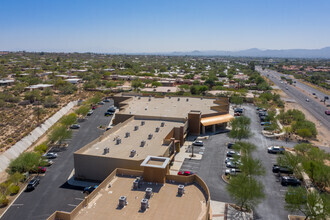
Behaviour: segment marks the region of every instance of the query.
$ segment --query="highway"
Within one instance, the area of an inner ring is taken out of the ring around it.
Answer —
[[[264,76],[268,77],[273,83],[285,92],[285,93],[308,111],[319,121],[320,125],[325,126],[330,131],[330,115],[325,115],[325,111],[330,109],[325,105],[329,104],[329,100],[326,100],[326,103],[320,102],[320,98],[324,99],[325,94],[311,87],[297,81],[291,85],[287,84],[281,80],[281,76],[286,76],[282,74],[272,70],[266,69],[264,70],[259,66],[255,69],[259,72]],[[307,92],[309,95],[305,94],[296,88],[297,87]],[[313,98],[312,93],[315,93],[318,98]]]

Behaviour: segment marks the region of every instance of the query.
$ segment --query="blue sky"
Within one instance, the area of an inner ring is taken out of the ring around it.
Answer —
[[[72,0],[0,0],[0,50],[54,51],[99,52],[156,52],[206,50],[237,50],[253,48],[267,49],[318,48],[330,46],[330,0],[204,0]]]

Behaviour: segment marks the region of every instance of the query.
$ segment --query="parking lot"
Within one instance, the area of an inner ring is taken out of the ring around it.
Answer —
[[[66,183],[67,180],[73,169],[73,153],[93,140],[101,135],[105,131],[98,128],[101,125],[108,125],[112,117],[105,117],[104,114],[109,106],[114,104],[110,102],[96,108],[91,116],[87,116],[87,120],[80,122],[81,128],[74,131],[71,139],[66,141],[69,146],[62,148],[52,149],[58,153],[57,159],[53,159],[54,164],[47,168],[46,174],[40,177],[40,183],[32,192],[23,192],[3,216],[2,219],[7,220],[16,220],[20,219],[29,220],[43,220],[50,216],[56,210],[66,211],[70,212],[83,200],[84,196],[81,187],[73,187]]]
[[[288,147],[292,147],[297,143],[286,143],[282,141],[268,139],[261,134],[262,127],[253,105],[243,105],[244,110],[244,115],[251,119],[251,130],[254,134],[251,138],[243,141],[248,141],[256,145],[257,149],[253,153],[253,157],[261,160],[262,163],[266,170],[265,176],[259,177],[257,178],[264,184],[266,197],[255,209],[255,219],[287,219],[288,212],[284,209],[284,195],[288,188],[280,185],[279,178],[272,171],[272,167],[276,162],[277,155],[267,153],[267,147],[273,145],[282,145]],[[187,159],[184,162],[180,170],[188,170],[193,172],[200,176],[205,181],[209,188],[212,200],[227,202],[231,203],[235,202],[230,197],[226,190],[226,184],[221,177],[225,172],[226,168],[225,162],[227,149],[226,142],[234,142],[234,140],[229,138],[227,133],[214,135],[210,134],[209,139],[203,140],[205,149],[203,151],[203,156],[201,160]]]

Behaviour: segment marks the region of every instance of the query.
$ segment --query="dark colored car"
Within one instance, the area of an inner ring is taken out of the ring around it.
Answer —
[[[26,190],[29,191],[34,190],[37,185],[39,184],[40,180],[40,179],[36,177],[32,179],[28,184]]]
[[[194,173],[189,171],[179,171],[177,175],[181,175],[186,176],[194,175]]]
[[[83,191],[83,193],[87,193],[88,194],[94,191],[98,186],[99,185],[95,185],[93,186],[85,187]]]
[[[272,172],[275,173],[282,173],[289,174],[293,174],[293,170],[288,167],[276,165],[273,165]]]
[[[229,143],[231,142],[227,143],[227,148],[231,149],[235,143]]]
[[[281,184],[284,186],[300,186],[301,184],[300,180],[297,179],[297,178],[289,176],[282,176],[281,179]]]
[[[270,125],[272,123],[270,122],[261,122],[260,125],[262,126],[266,125]]]
[[[241,108],[235,108],[234,111],[234,113],[243,113],[243,109]]]
[[[70,127],[70,129],[79,129],[80,127],[80,125],[78,124],[72,124]]]
[[[109,116],[113,115],[113,112],[106,112],[105,111],[104,116]]]
[[[109,112],[115,112],[116,110],[116,108],[115,107],[111,107],[106,111]]]
[[[330,115],[330,110],[326,110],[325,113],[326,115]]]
[[[110,100],[108,99],[104,99],[103,102],[110,102]]]
[[[235,151],[227,151],[227,152],[226,156],[229,157],[240,156],[240,153],[239,153]]]
[[[102,101],[97,104],[101,105],[104,105],[105,103]]]
[[[284,153],[285,151],[285,149],[281,146],[272,146],[268,147],[268,153],[276,153],[274,154],[279,153]]]

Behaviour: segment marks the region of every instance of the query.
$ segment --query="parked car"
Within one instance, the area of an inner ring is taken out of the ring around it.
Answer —
[[[239,153],[235,151],[227,151],[227,152],[226,156],[229,157],[240,156],[240,153]]]
[[[282,173],[289,174],[293,174],[293,170],[291,168],[283,166],[280,166],[275,164],[274,166],[273,164],[272,172],[275,173]]]
[[[261,122],[265,121],[267,116],[260,116],[260,120]]]
[[[177,175],[181,175],[186,176],[194,175],[194,173],[190,171],[179,171]]]
[[[309,102],[309,99],[306,99],[306,102]]]
[[[238,168],[239,163],[237,162],[232,161],[227,163],[226,162],[226,167],[229,168]]]
[[[297,178],[289,176],[282,176],[281,179],[281,185],[286,186],[300,186],[301,184],[300,180],[297,179]]]
[[[230,162],[236,162],[241,163],[240,159],[237,159],[233,157],[226,157],[225,161],[225,165],[226,164]]]
[[[234,111],[234,113],[243,113],[243,109],[241,108],[235,108]]]
[[[99,185],[95,185],[93,186],[85,187],[83,191],[83,193],[87,193],[88,194],[94,191],[98,186]]]
[[[312,93],[312,95],[316,95],[316,93]]]
[[[268,147],[268,153],[276,153],[274,154],[279,153],[284,153],[285,151],[284,147],[282,146],[272,146]]]
[[[87,113],[87,117],[88,116],[92,115],[94,111],[92,110],[91,110]]]
[[[43,167],[39,166],[38,169],[38,173],[45,173],[46,171],[46,167]]]
[[[104,99],[103,102],[110,102],[110,100],[108,99]]]
[[[28,184],[26,190],[29,191],[34,190],[37,185],[39,184],[40,180],[38,177],[36,177],[32,179]]]
[[[326,115],[330,115],[330,110],[326,110],[325,113]]]
[[[53,159],[57,158],[57,153],[49,152],[45,154],[41,157],[43,157],[47,159]]]
[[[233,143],[229,142],[228,144],[227,142],[227,148],[231,149],[235,143]]]
[[[271,125],[271,122],[266,122],[264,121],[259,124],[262,126],[267,125]]]
[[[43,162],[44,162],[44,166],[51,166],[54,162],[52,160],[48,159],[44,159]]]
[[[96,106],[92,106],[92,110],[95,110],[96,108]]]
[[[234,116],[241,116],[242,113],[236,112],[235,111]]]
[[[230,168],[225,170],[225,175],[238,175],[236,174],[242,172],[238,169],[236,168]]]
[[[115,107],[111,107],[106,111],[109,112],[115,112],[116,110],[116,108]]]
[[[113,112],[106,112],[105,111],[104,116],[109,116],[113,115]]]
[[[204,141],[196,140],[192,143],[194,146],[203,146],[204,145],[203,142]]]
[[[106,104],[102,101],[101,101],[97,104],[102,105]]]
[[[70,129],[79,129],[80,127],[80,125],[78,124],[72,124],[70,127]]]

